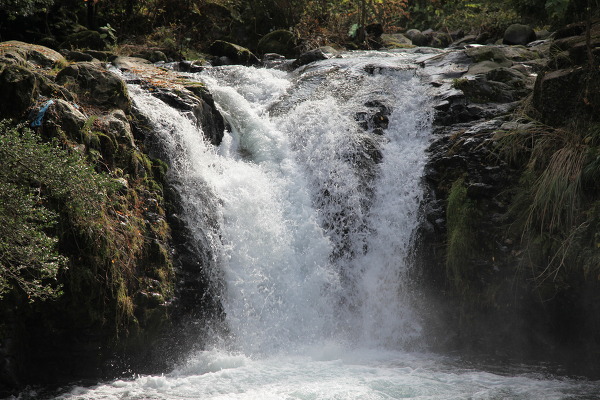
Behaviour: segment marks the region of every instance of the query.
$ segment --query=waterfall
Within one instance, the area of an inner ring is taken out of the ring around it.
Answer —
[[[405,58],[389,56],[376,62],[367,55],[349,60],[342,58],[316,64],[294,73],[237,66],[209,69],[205,73],[187,76],[207,84],[230,127],[218,149],[207,143],[191,120],[133,84],[129,88],[134,102],[152,123],[157,141],[171,167],[169,174],[181,196],[185,220],[202,246],[211,246],[211,268],[218,269],[225,288],[221,298],[233,347],[250,354],[287,350],[324,340],[342,341],[358,345],[398,347],[419,336],[419,322],[411,310],[405,283],[410,237],[416,225],[420,193],[419,182],[423,168],[430,123],[426,91]]]
[[[205,266],[224,310],[226,330],[167,375],[143,376],[101,384],[91,388],[75,387],[55,399],[163,399],[460,399],[596,399],[598,383],[556,379],[519,365],[519,371],[496,369],[500,374],[479,370],[454,359],[429,354],[420,350],[421,324],[412,304],[416,300],[408,281],[412,233],[418,223],[418,207],[422,194],[420,186],[431,123],[428,89],[421,83],[412,66],[413,54],[366,52],[314,63],[293,72],[235,66],[214,68],[185,77],[207,84],[230,128],[217,148],[206,141],[190,116],[173,109],[134,83],[129,85],[131,100],[152,126],[151,145],[170,167],[168,177],[181,202],[181,216],[203,253]]]

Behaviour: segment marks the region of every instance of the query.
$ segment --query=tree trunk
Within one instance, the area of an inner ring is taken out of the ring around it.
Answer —
[[[88,29],[93,30],[97,29],[96,28],[96,8],[95,1],[93,0],[87,0],[87,25]]]

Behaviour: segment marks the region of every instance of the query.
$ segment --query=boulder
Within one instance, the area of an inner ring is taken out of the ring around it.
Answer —
[[[75,62],[91,62],[95,60],[95,58],[91,55],[87,53],[80,52],[78,51],[66,50],[65,49],[64,54],[67,60]]]
[[[81,62],[69,66],[60,71],[56,77],[56,82],[61,85],[74,92],[81,100],[85,100],[91,104],[109,109],[115,108],[119,108],[123,110],[128,110],[130,106],[130,101],[125,84],[121,78],[115,74],[107,70],[97,63],[85,62]]]
[[[0,102],[0,115],[4,118],[18,118],[23,117],[29,107],[33,104],[34,100],[39,95],[39,81],[36,75],[23,66],[12,64],[5,65],[4,67],[0,64]]]
[[[500,47],[494,46],[479,46],[466,49],[465,52],[476,64],[483,61],[492,61],[502,66],[509,67],[513,64],[512,63],[505,54],[504,49]]]
[[[215,105],[214,100],[210,92],[204,87],[204,86],[193,85],[187,86],[185,88],[196,95],[200,100],[193,109],[193,112],[197,122],[202,128],[203,133],[206,139],[210,141],[213,145],[218,146],[221,142],[224,135],[225,125],[225,121]]]
[[[535,84],[533,98],[533,106],[540,114],[542,121],[550,125],[561,126],[565,124],[572,118],[576,116],[586,116],[595,121],[600,120],[600,79],[597,74],[591,73],[580,67],[575,67],[550,72],[539,75]]]
[[[339,53],[335,49],[326,46],[303,53],[300,57],[293,62],[292,67],[295,68],[312,63],[313,62],[330,58],[335,56]]]
[[[210,51],[214,56],[221,57],[225,57],[234,64],[247,65],[253,65],[259,62],[258,58],[248,49],[238,45],[221,40],[217,40],[210,45]]]
[[[409,38],[412,42],[413,45],[418,46],[428,46],[430,42],[431,38],[427,36],[420,31],[416,29],[409,29],[405,34],[405,36]]]
[[[413,44],[411,40],[403,34],[398,33],[396,34],[381,34],[381,41],[384,47],[389,49],[413,47]]]
[[[8,62],[27,63],[35,67],[44,68],[52,68],[57,65],[66,64],[66,61],[61,54],[49,48],[43,46],[30,44],[18,41],[9,41],[0,43],[0,60],[4,60]]]
[[[288,30],[280,29],[282,30],[276,30],[269,33],[262,37],[258,43],[257,47],[259,54],[274,53],[284,55],[285,57],[292,58],[297,54],[296,48],[297,44],[296,37],[293,33]]]
[[[503,44],[514,45],[525,45],[536,40],[536,35],[534,30],[530,27],[526,25],[518,24],[513,24],[508,27],[505,31],[503,38]]]
[[[474,35],[468,35],[459,38],[450,44],[451,49],[452,48],[463,48],[468,45],[471,44],[477,43],[478,36]]]
[[[114,109],[109,114],[101,116],[97,121],[98,125],[107,136],[116,143],[126,145],[128,148],[135,147],[134,139],[128,119],[122,109]]]
[[[197,126],[201,127],[205,138],[210,141],[213,145],[219,145],[224,135],[225,121],[217,109],[212,96],[204,85],[188,85],[181,89],[177,89],[154,87],[153,94],[157,97],[172,107],[190,114],[192,118]]]
[[[73,104],[61,99],[55,99],[48,111],[46,122],[43,126],[52,130],[52,127],[58,127],[68,135],[73,138],[80,139],[78,136],[80,131],[88,118]]]

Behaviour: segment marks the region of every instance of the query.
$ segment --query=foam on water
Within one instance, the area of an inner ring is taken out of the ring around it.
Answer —
[[[192,357],[186,365],[168,375],[160,376],[145,376],[127,381],[121,380],[91,388],[76,388],[56,399],[78,399],[82,400],[103,399],[109,400],[124,399],[133,400],[238,399],[247,400],[282,399],[411,399],[444,400],[452,399],[501,400],[520,400],[541,399],[548,400],[571,399],[590,400],[595,398],[598,385],[594,383],[545,378],[532,373],[510,376],[505,376],[477,370],[461,368],[440,357],[428,355],[376,350],[353,350],[325,347],[306,348],[306,355],[278,355],[256,359],[219,350],[201,352]]]

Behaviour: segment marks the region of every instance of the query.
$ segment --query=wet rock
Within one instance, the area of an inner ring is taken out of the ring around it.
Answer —
[[[449,45],[449,47],[454,48],[463,48],[471,44],[473,44],[477,43],[478,37],[477,35],[467,35],[463,37],[458,39],[457,39]]]
[[[203,131],[204,135],[212,144],[216,146],[220,144],[224,135],[225,125],[225,121],[215,105],[212,95],[204,86],[187,86],[185,88],[195,94],[200,100],[194,108],[194,114]]]
[[[267,53],[262,56],[261,63],[265,68],[276,68],[285,70],[288,69],[293,69],[291,65],[293,61],[289,60],[284,56],[280,54],[272,53]]]
[[[59,72],[56,77],[56,82],[77,94],[79,98],[97,106],[104,107],[108,109],[115,108],[126,110],[130,109],[130,100],[124,82],[118,76],[96,63],[82,62],[68,66]]]
[[[509,26],[504,33],[503,40],[503,44],[514,45],[525,45],[537,39],[536,38],[535,31],[530,27],[526,25],[518,24],[514,24]]]
[[[365,103],[365,107],[367,107],[367,111],[362,111],[355,114],[355,119],[363,130],[371,132],[377,135],[383,135],[389,124],[389,114],[390,116],[392,111],[388,106],[377,100],[372,100]]]
[[[292,63],[292,67],[295,68],[309,64],[316,61],[323,60],[327,59],[331,57],[331,53],[328,53],[325,48],[319,48],[304,53],[297,59]]]
[[[174,66],[175,71],[194,73],[202,72],[205,68],[204,60],[196,60],[192,61],[186,60],[182,60]]]

